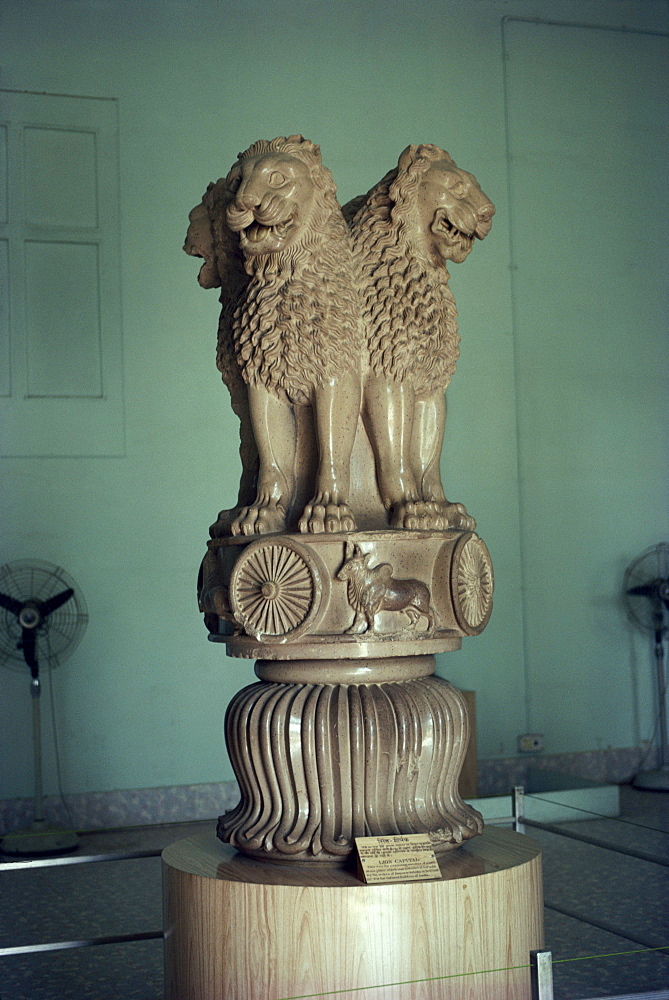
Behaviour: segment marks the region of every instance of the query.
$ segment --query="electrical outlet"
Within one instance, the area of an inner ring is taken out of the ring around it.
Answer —
[[[518,738],[518,749],[520,753],[536,753],[544,750],[545,746],[544,738],[542,734],[532,733],[520,735]]]

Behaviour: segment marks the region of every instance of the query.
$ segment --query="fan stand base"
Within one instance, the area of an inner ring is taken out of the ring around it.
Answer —
[[[75,850],[79,845],[79,840],[75,832],[52,825],[43,820],[34,820],[30,826],[3,836],[0,840],[0,852],[7,855],[36,856],[57,855]]]
[[[653,791],[669,791],[669,767],[663,767],[656,770],[645,772],[641,772],[635,776],[632,783],[635,788]]]

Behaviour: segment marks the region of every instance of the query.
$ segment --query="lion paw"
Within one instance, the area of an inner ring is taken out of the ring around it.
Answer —
[[[232,524],[235,518],[239,513],[240,508],[235,508],[231,509],[225,509],[220,511],[215,522],[210,526],[209,531],[210,537],[213,539],[224,537],[232,534]]]
[[[356,616],[353,623],[345,630],[345,634],[360,635],[369,631],[369,625],[363,616],[359,617]]]
[[[392,509],[390,527],[408,530],[443,530],[448,527],[438,504],[432,502],[414,500],[398,502]]]
[[[476,527],[476,521],[468,515],[463,504],[434,501],[405,500],[395,505],[392,509],[390,527],[408,530],[431,530],[442,531],[451,528],[474,531]]]
[[[227,537],[231,535],[241,533],[233,527],[240,521],[251,508],[238,505],[233,508],[221,510],[218,514],[217,519],[209,528],[209,534],[212,539]]]
[[[230,526],[232,535],[266,534],[284,531],[286,527],[286,518],[284,508],[272,500],[266,503],[256,503],[247,507],[243,507]]]
[[[476,520],[468,514],[463,504],[459,503],[452,503],[445,501],[439,505],[447,528],[456,528],[462,530],[474,531],[476,528]]]
[[[355,521],[351,511],[346,503],[338,503],[328,502],[327,498],[317,497],[305,507],[303,514],[299,522],[299,531],[303,533],[330,533],[354,531],[356,527]]]

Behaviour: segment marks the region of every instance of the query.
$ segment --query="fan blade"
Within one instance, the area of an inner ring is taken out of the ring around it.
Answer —
[[[625,592],[629,595],[636,596],[645,596],[655,600],[660,599],[660,590],[661,586],[664,581],[660,580],[655,580],[629,589]]]
[[[33,678],[38,677],[38,665],[36,655],[36,634],[34,629],[24,628],[22,634],[21,646],[26,664],[29,666]]]
[[[46,617],[66,603],[74,594],[73,588],[69,588],[41,603],[40,608],[43,617]]]
[[[11,596],[0,592],[0,606],[18,616],[23,608],[23,603]]]

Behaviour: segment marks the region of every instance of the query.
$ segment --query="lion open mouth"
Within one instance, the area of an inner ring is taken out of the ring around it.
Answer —
[[[439,228],[442,234],[446,237],[449,244],[453,246],[459,243],[463,249],[471,247],[474,241],[474,234],[469,234],[461,230],[444,215],[439,222]]]
[[[247,227],[242,230],[241,235],[242,239],[246,239],[250,243],[256,245],[264,242],[270,235],[278,239],[284,239],[292,224],[292,220],[290,219],[273,225],[265,225],[255,220]]]
[[[244,209],[239,209],[232,205],[227,208],[226,218],[230,229],[239,233],[241,245],[261,249],[265,242],[271,243],[283,241],[294,224],[293,214],[281,219],[281,213],[276,211]]]

